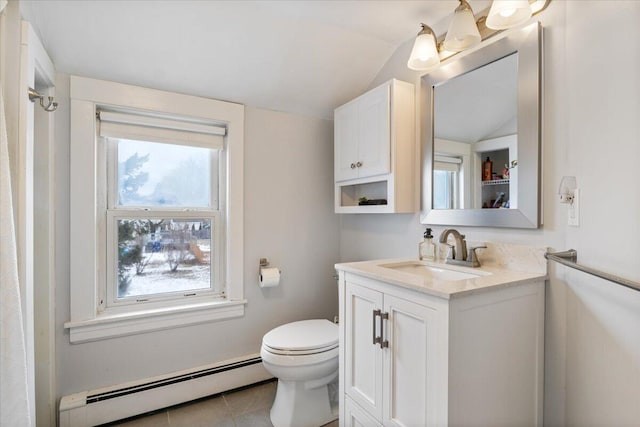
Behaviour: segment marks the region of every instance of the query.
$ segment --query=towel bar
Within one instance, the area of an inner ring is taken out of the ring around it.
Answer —
[[[544,255],[546,259],[557,262],[564,265],[592,275],[615,283],[640,292],[640,282],[636,282],[628,279],[595,269],[577,264],[577,250],[571,249],[566,251],[553,253],[548,252]]]

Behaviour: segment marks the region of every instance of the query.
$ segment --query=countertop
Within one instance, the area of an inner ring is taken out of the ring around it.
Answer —
[[[523,246],[486,243],[488,247],[483,258],[481,267],[477,268],[464,267],[446,264],[442,261],[436,262],[428,262],[410,258],[377,260],[335,264],[336,270],[359,275],[445,299],[451,299],[475,293],[484,292],[510,286],[514,286],[547,280],[546,262],[543,255],[547,248],[536,248]],[[407,263],[406,262],[422,263],[426,265],[449,270],[481,275],[477,277],[457,280],[448,280],[430,277],[431,278],[380,266],[387,264]]]

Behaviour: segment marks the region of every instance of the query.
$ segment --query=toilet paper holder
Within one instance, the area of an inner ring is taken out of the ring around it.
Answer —
[[[270,265],[267,258],[260,258],[259,261],[259,274],[261,273],[261,269],[264,268],[268,267]],[[279,269],[280,272],[283,272],[281,271],[283,270]]]

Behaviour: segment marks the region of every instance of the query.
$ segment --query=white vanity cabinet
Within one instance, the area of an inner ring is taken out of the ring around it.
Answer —
[[[367,426],[531,426],[542,425],[544,294],[544,280],[465,294],[459,297],[443,298],[343,270],[338,265],[340,294],[340,425],[344,427]]]
[[[362,410],[359,406],[353,403],[351,399],[347,397],[347,398],[340,402],[344,407],[343,415],[340,416],[340,426],[361,427],[383,427],[379,422],[366,412]]]
[[[349,102],[337,108],[334,115],[334,170],[336,190],[336,212],[341,213],[374,212],[412,212],[416,210],[417,152],[417,142],[415,136],[415,85],[393,79]],[[370,199],[383,199],[387,201],[386,205],[358,206],[361,196]]]

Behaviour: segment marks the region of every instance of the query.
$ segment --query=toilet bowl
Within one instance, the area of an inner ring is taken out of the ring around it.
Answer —
[[[279,380],[276,395],[270,414],[271,421],[275,427],[318,427],[337,419],[337,407],[332,408],[328,385],[338,378],[338,325],[324,319],[315,319],[290,323],[275,328],[263,336],[261,355],[264,367]]]

